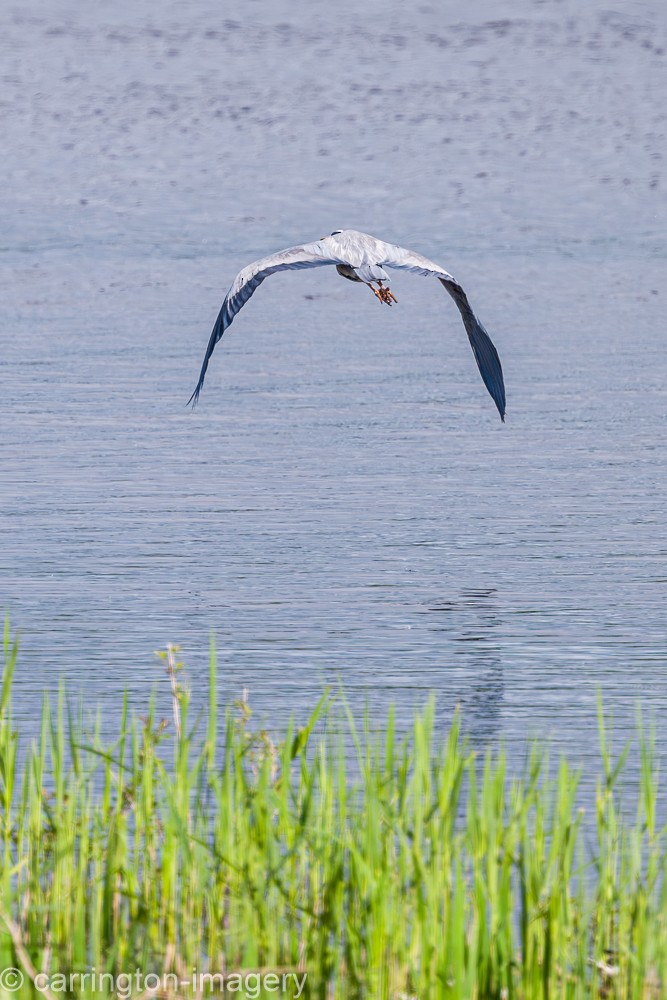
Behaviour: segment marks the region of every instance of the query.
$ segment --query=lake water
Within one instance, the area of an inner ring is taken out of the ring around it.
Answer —
[[[597,754],[596,697],[600,690],[623,738],[640,701],[658,723],[661,752],[667,747],[667,553],[665,505],[666,368],[665,351],[667,9],[664,4],[519,0],[502,19],[497,4],[249,2],[224,12],[214,2],[82,4],[27,2],[1,14],[3,184],[0,190],[1,434],[1,602],[23,635],[16,708],[26,722],[36,719],[42,690],[62,681],[114,723],[125,687],[140,712],[160,674],[153,649],[180,642],[195,700],[204,698],[210,633],[217,635],[223,696],[229,701],[247,687],[258,716],[279,728],[292,711],[303,718],[326,683],[342,684],[356,708],[367,702],[375,725],[395,701],[401,724],[434,691],[442,720],[460,703],[467,729],[480,746],[503,738],[519,761],[529,733],[545,735],[580,760]],[[271,251],[347,226],[421,250],[457,275],[496,343],[505,367],[509,414],[503,426],[479,378],[456,308],[436,282],[396,273],[392,311],[329,269],[275,276],[260,289],[216,350],[197,411],[186,408],[221,299],[239,267]]]

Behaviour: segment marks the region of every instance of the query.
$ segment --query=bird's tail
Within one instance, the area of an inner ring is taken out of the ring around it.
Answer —
[[[374,264],[363,264],[353,269],[358,278],[365,282],[381,281],[386,284],[390,284],[390,277],[382,266]]]
[[[502,367],[497,351],[487,332],[475,315],[462,288],[455,281],[441,278],[441,282],[454,300],[460,312],[481,376],[488,391],[496,404],[502,421],[505,421],[506,403],[505,388]]]

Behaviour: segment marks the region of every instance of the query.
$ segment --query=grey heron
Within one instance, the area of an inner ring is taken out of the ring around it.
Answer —
[[[244,267],[235,278],[223,302],[208,343],[197,385],[188,403],[196,404],[203,385],[209,361],[216,345],[239,311],[266,278],[277,271],[334,265],[342,277],[368,285],[379,300],[390,306],[397,301],[388,286],[390,281],[385,267],[436,277],[452,297],[461,315],[482,378],[504,422],[505,416],[505,390],[501,363],[492,341],[471,308],[465,293],[454,277],[436,263],[413,251],[385,242],[370,235],[352,230],[334,231],[320,240],[284,249]]]

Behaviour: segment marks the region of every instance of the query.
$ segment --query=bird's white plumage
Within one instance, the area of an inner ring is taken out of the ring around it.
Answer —
[[[371,285],[386,286],[390,280],[383,267],[387,267],[438,278],[455,301],[460,312],[482,377],[499,410],[502,420],[505,412],[505,393],[501,365],[495,349],[488,335],[471,309],[464,291],[451,274],[437,264],[418,253],[355,230],[336,231],[317,241],[284,249],[252,263],[241,270],[234,280],[224,300],[209,340],[198,383],[190,401],[196,403],[203,384],[209,360],[215,346],[238,312],[267,276],[279,271],[334,265],[344,266],[344,275]]]

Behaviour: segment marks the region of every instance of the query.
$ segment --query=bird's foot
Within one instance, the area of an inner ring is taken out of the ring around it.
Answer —
[[[397,302],[396,298],[390,290],[390,289],[380,284],[378,290],[372,285],[369,286],[380,301],[390,306],[391,306],[393,302]]]

